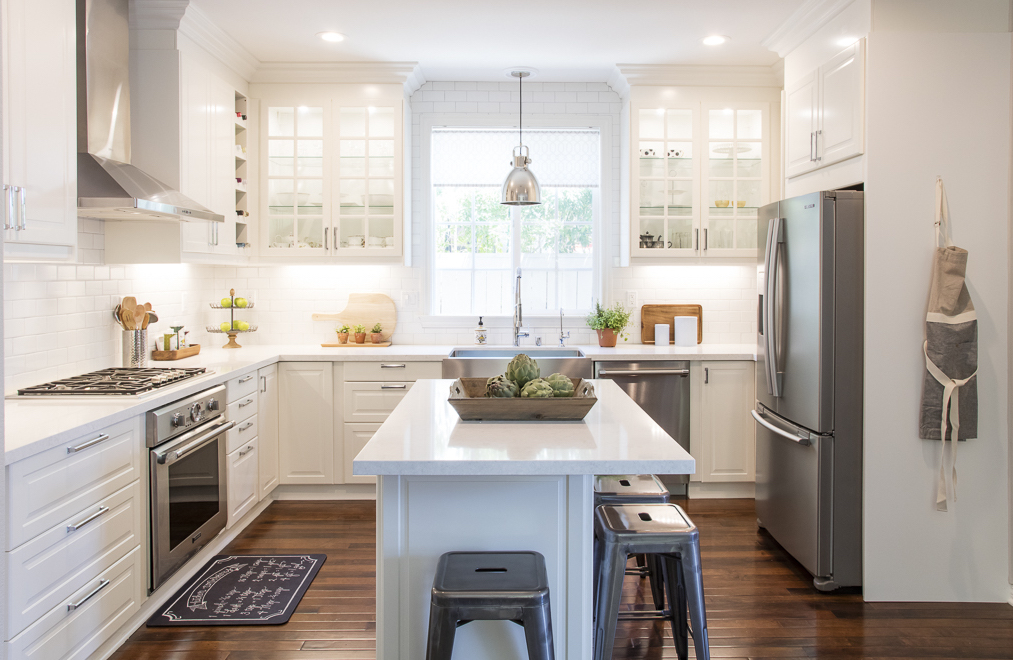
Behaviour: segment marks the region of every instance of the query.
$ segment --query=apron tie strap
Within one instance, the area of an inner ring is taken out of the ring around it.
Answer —
[[[927,371],[944,387],[942,404],[941,427],[941,451],[939,477],[937,485],[937,496],[936,507],[938,511],[947,511],[947,491],[952,492],[953,500],[956,501],[957,474],[956,469],[956,455],[959,427],[959,388],[965,385],[976,375],[976,371],[966,378],[957,380],[950,378],[932,362],[928,355],[926,341],[923,345]],[[951,479],[948,485],[945,467],[946,445],[946,429],[948,421],[951,428],[951,436],[950,440],[951,448]]]

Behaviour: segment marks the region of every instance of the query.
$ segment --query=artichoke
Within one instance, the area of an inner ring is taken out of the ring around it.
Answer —
[[[510,380],[516,383],[519,388],[523,389],[526,383],[540,377],[540,370],[536,361],[525,354],[518,354],[509,362],[505,375],[506,379]]]
[[[544,379],[549,384],[553,391],[553,396],[558,397],[572,397],[574,393],[574,386],[572,380],[566,376],[559,373],[554,373]]]
[[[487,379],[486,392],[484,396],[498,398],[509,398],[518,396],[519,390],[517,384],[500,375]]]
[[[535,378],[525,384],[521,391],[521,397],[530,398],[553,398],[553,389],[545,379]]]

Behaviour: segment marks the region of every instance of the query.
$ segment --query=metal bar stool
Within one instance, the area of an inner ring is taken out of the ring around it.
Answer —
[[[440,557],[432,590],[426,660],[450,660],[457,627],[475,620],[509,620],[523,627],[529,660],[554,660],[548,581],[543,556],[535,552],[448,552]]]
[[[710,660],[700,557],[698,530],[680,506],[669,504],[635,504],[631,505],[602,505],[595,510],[595,531],[598,541],[595,552],[598,580],[595,626],[594,660],[610,660],[618,620],[660,618],[670,621],[679,659],[684,660],[688,655],[688,647],[685,610],[688,605],[697,660]],[[630,554],[642,553],[661,558],[664,585],[670,608],[648,612],[619,613],[625,565]]]
[[[670,492],[656,475],[597,475],[594,481],[594,501],[595,507],[605,504],[669,503]],[[649,560],[644,554],[636,554],[637,569],[627,569],[626,574],[648,578],[655,607],[660,610],[664,608],[664,592],[660,559]],[[594,593],[597,598],[597,573],[595,573]]]

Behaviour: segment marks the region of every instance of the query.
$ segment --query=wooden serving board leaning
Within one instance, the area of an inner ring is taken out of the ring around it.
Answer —
[[[654,329],[655,324],[669,324],[669,343],[674,342],[674,336],[675,330],[673,320],[674,316],[695,316],[697,320],[697,327],[698,331],[697,344],[702,343],[703,334],[702,313],[702,306],[698,304],[644,304],[641,310],[641,342],[645,344],[655,344]]]
[[[459,378],[451,385],[449,400],[463,421],[574,421],[583,419],[597,402],[592,383],[580,378],[573,379],[574,393],[572,397],[534,398],[513,397],[509,398],[485,397],[487,378]]]
[[[367,335],[375,323],[379,322],[382,327],[382,342],[375,344],[358,344],[359,347],[366,346],[380,347],[390,345],[391,337],[396,327],[397,319],[397,311],[393,300],[387,295],[375,293],[352,293],[345,308],[339,313],[312,313],[312,321],[335,321],[335,329],[342,325],[354,326],[359,325],[365,326]],[[351,337],[349,343],[345,344],[333,343],[322,343],[323,347],[343,347],[354,346]]]

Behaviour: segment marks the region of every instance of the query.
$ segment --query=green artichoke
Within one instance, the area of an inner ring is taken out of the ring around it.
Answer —
[[[553,398],[553,389],[545,379],[535,378],[525,384],[521,391],[521,397],[530,398]]]
[[[518,396],[519,390],[518,385],[501,375],[487,379],[487,383],[485,396],[497,398],[509,398]]]
[[[558,397],[572,397],[574,393],[574,386],[572,380],[566,376],[559,373],[554,373],[544,379],[553,389],[553,396]]]
[[[509,362],[505,375],[506,379],[510,380],[516,383],[518,387],[522,388],[530,381],[539,378],[540,374],[540,370],[536,361],[525,354],[518,354]]]

